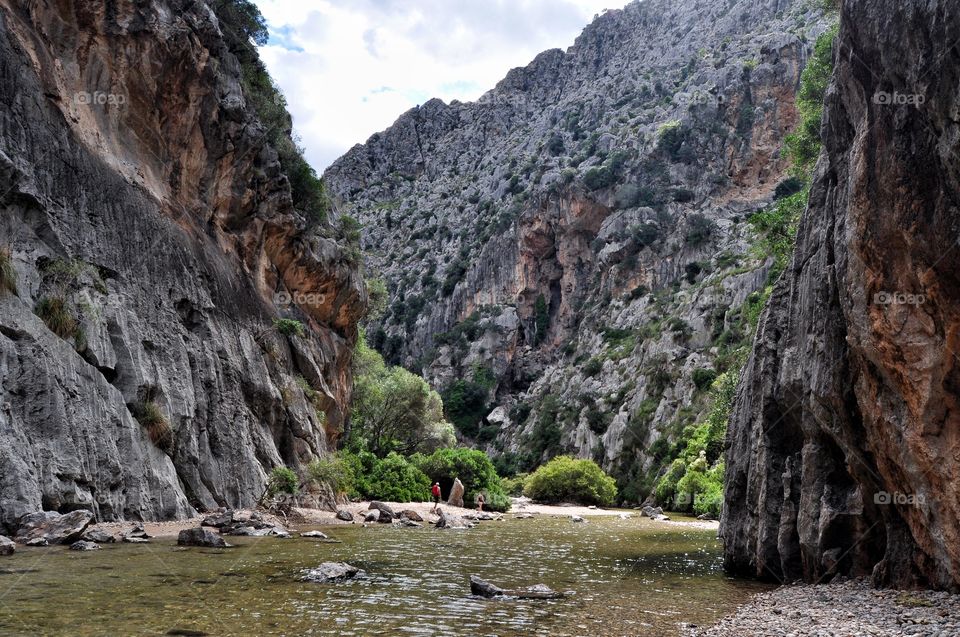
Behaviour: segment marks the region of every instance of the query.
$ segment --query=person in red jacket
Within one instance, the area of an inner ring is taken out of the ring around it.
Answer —
[[[441,489],[439,483],[435,482],[432,486],[431,491],[433,497],[434,503],[433,507],[432,512],[436,512],[440,502],[441,494]]]

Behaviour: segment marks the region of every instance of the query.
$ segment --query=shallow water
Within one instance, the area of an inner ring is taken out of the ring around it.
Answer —
[[[470,531],[349,526],[323,528],[342,543],[323,543],[308,539],[230,538],[238,547],[225,550],[176,547],[173,540],[155,540],[149,545],[106,545],[98,552],[76,553],[61,547],[21,550],[10,558],[0,558],[0,635],[163,635],[176,628],[214,635],[451,635],[455,636],[584,635],[678,635],[683,622],[702,624],[718,619],[761,588],[760,584],[729,579],[721,573],[721,552],[713,531],[657,523],[644,519],[590,518],[586,524],[575,524],[564,518],[545,518],[484,523]],[[490,601],[470,597],[468,575],[476,574],[506,589],[541,583],[573,594],[559,601]],[[303,570],[325,561],[347,561],[366,570],[366,578],[327,586],[299,581]]]

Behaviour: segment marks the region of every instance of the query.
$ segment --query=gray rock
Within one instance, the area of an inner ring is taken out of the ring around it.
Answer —
[[[413,510],[409,510],[400,511],[399,517],[409,520],[417,522],[424,522],[423,517],[417,512]]]
[[[23,544],[27,546],[34,547],[46,547],[50,545],[47,539],[43,537],[39,537],[29,540]]]
[[[336,519],[347,522],[353,522],[353,514],[346,510],[342,509],[337,511],[336,515]]]
[[[321,583],[326,583],[342,581],[355,578],[364,574],[362,570],[349,564],[341,562],[325,562],[315,568],[308,571],[303,578],[306,581]]]
[[[315,530],[304,532],[300,532],[300,537],[308,538],[329,539],[327,535],[321,531]]]
[[[585,523],[585,519],[583,517],[576,515],[571,515],[570,518],[571,522],[578,523]]]
[[[540,599],[544,600],[553,599],[559,599],[565,597],[565,594],[553,590],[547,586],[542,584],[535,585],[518,589],[503,589],[492,584],[474,575],[470,575],[470,581],[471,593],[474,595],[487,598],[502,597],[511,597],[519,599]]]
[[[150,543],[150,539],[138,537],[122,536],[122,543],[143,544]]]
[[[397,515],[392,508],[384,503],[376,501],[372,501],[368,506],[368,510],[378,510],[382,513],[387,514],[391,519]]]
[[[463,507],[464,505],[463,499],[465,490],[462,482],[457,478],[456,478],[451,489],[447,502],[448,506]]]
[[[89,551],[98,550],[101,548],[99,544],[93,542],[85,541],[80,540],[73,543],[69,546],[69,550],[76,551]]]
[[[99,529],[87,529],[80,539],[84,540],[86,542],[94,542],[98,544],[112,544],[117,541],[116,537],[106,532]]]
[[[455,530],[470,529],[473,525],[465,519],[459,516],[451,514],[441,510],[439,514],[439,519],[435,526],[439,529],[448,529]]]
[[[215,528],[222,528],[232,525],[234,521],[234,514],[232,510],[227,510],[210,515],[204,518],[200,525],[203,526]]]
[[[93,514],[84,510],[78,510],[62,515],[56,512],[48,511],[28,515],[21,518],[16,540],[24,544],[31,540],[41,538],[52,544],[71,544],[80,538],[93,519]]]
[[[382,513],[380,510],[375,509],[373,510],[369,510],[366,514],[364,518],[364,522],[377,522],[380,520]]]
[[[177,544],[180,546],[194,546],[220,548],[226,548],[230,546],[220,535],[204,528],[198,527],[199,528],[185,529],[180,531],[178,535]]]
[[[14,554],[16,547],[14,542],[8,538],[4,536],[0,536],[0,556],[8,556]]]
[[[416,528],[422,527],[423,525],[422,523],[406,518],[400,518],[400,524],[405,527]]]

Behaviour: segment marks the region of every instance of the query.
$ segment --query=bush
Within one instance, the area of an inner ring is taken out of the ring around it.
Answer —
[[[529,477],[529,473],[520,473],[512,477],[503,479],[502,484],[504,492],[510,496],[519,497],[523,495],[523,493],[527,478]]]
[[[692,379],[697,389],[702,390],[708,388],[717,377],[717,371],[711,368],[696,368],[692,375]]]
[[[539,468],[527,479],[524,489],[524,494],[532,499],[543,502],[572,502],[581,504],[606,506],[613,503],[617,495],[616,481],[609,476],[592,460],[579,460],[566,456],[559,456]]]
[[[392,452],[386,458],[376,461],[366,481],[364,497],[371,499],[395,502],[423,502],[428,500],[430,495],[430,480],[422,471],[404,457]]]
[[[609,168],[605,166],[590,168],[584,175],[583,181],[585,186],[592,191],[608,187],[613,184],[615,177]]]
[[[311,462],[308,468],[308,479],[315,484],[328,486],[337,495],[349,495],[355,490],[353,468],[350,463],[339,454],[324,458],[318,458]]]
[[[35,312],[44,322],[51,331],[64,339],[74,337],[78,334],[79,325],[64,297],[54,296],[42,298],[36,305]]]
[[[303,322],[293,319],[280,318],[282,319],[275,319],[273,324],[275,329],[281,334],[287,336],[298,336],[303,337],[305,333]]]
[[[601,372],[603,367],[603,362],[601,358],[593,357],[587,361],[583,368],[583,372],[586,377],[590,378],[595,376]]]
[[[168,451],[173,447],[173,434],[168,421],[154,401],[146,401],[134,406],[131,410],[133,416],[146,430],[151,442],[161,450]]]
[[[0,248],[0,292],[6,290],[17,295],[16,272],[13,267],[11,252],[8,248]]]
[[[478,493],[485,493],[485,509],[504,512],[509,509],[510,501],[503,489],[503,485],[489,457],[482,451],[462,448],[439,449],[429,456],[419,455],[412,456],[411,461],[433,482],[438,482],[446,493],[458,477],[465,486],[464,503],[468,506],[474,502]]]
[[[475,381],[459,380],[451,384],[442,394],[444,407],[448,418],[462,434],[470,438],[476,437],[479,432],[479,423],[488,413],[487,405],[488,391],[487,387]]]
[[[688,244],[694,247],[700,246],[709,240],[713,235],[716,229],[716,223],[701,214],[697,213],[690,216],[688,220],[688,227],[685,239]]]
[[[272,497],[280,494],[295,495],[299,492],[299,481],[296,474],[289,468],[282,466],[277,466],[271,472],[268,481],[267,490],[267,494]]]

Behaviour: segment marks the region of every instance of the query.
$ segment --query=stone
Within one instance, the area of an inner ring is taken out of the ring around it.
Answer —
[[[99,529],[89,529],[84,532],[81,539],[88,542],[93,542],[99,544],[112,543],[116,542],[116,537],[113,535]]]
[[[318,530],[311,530],[313,531],[301,532],[300,537],[306,538],[329,539],[326,534]]]
[[[341,562],[324,562],[317,567],[306,572],[303,579],[310,582],[323,583],[337,582],[355,578],[365,574],[362,570],[349,564]]]
[[[69,550],[76,551],[89,551],[98,550],[101,548],[99,544],[92,542],[80,540],[73,543],[69,546]]]
[[[405,527],[416,528],[424,526],[422,523],[406,518],[400,518],[400,524]]]
[[[124,541],[130,539],[148,539],[151,537],[145,530],[144,524],[142,522],[138,522],[129,530],[122,534]]]
[[[399,516],[405,519],[417,522],[423,522],[424,520],[422,516],[417,512],[413,510],[408,509],[400,512]]]
[[[535,517],[534,514],[530,513],[521,513],[513,516],[514,518],[519,520],[532,519]]]
[[[544,600],[553,599],[559,599],[565,597],[564,593],[555,591],[543,584],[539,584],[518,589],[503,589],[492,584],[482,579],[475,575],[470,575],[470,582],[471,594],[485,598],[506,597],[510,597],[520,599],[540,599]]]
[[[50,545],[47,539],[43,537],[37,537],[25,542],[25,546],[36,547],[46,547]]]
[[[364,518],[364,522],[377,522],[380,520],[382,513],[379,509],[368,510]]]
[[[16,538],[18,542],[25,543],[33,539],[42,538],[51,544],[71,544],[79,539],[92,521],[93,514],[85,510],[78,510],[62,515],[56,512],[48,511],[27,515],[20,519],[20,525]]]
[[[465,490],[463,483],[457,477],[452,486],[447,502],[448,505],[462,508],[464,505],[463,499]]]
[[[14,542],[8,538],[4,536],[0,536],[0,556],[8,556],[14,554],[16,547]]]
[[[200,525],[203,526],[215,528],[221,528],[229,526],[234,522],[234,514],[232,510],[227,510],[221,512],[215,513],[204,518]]]
[[[126,543],[137,544],[143,544],[150,543],[150,539],[139,537],[122,536],[122,542]]]
[[[435,526],[439,529],[455,529],[459,530],[472,528],[472,524],[465,519],[459,516],[441,510],[439,514],[439,519]]]
[[[571,522],[578,523],[584,523],[585,519],[581,516],[577,515],[571,515],[570,518]]]
[[[226,548],[230,547],[220,535],[202,527],[181,530],[178,535],[177,544],[180,546],[193,546],[217,548]]]
[[[396,516],[394,510],[389,506],[381,502],[374,501],[369,504],[368,509],[371,510],[379,510],[382,514],[386,514],[391,519]]]
[[[336,512],[336,519],[347,522],[353,522],[353,514],[347,510],[341,509]]]

